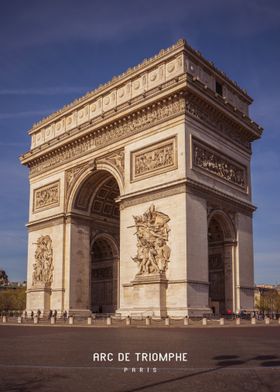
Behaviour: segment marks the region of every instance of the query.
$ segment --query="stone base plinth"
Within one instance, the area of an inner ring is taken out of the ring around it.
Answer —
[[[168,283],[165,274],[148,274],[146,275],[137,275],[131,283],[123,285],[124,293],[124,300],[117,312],[124,316],[130,315],[131,316],[136,315],[166,317],[167,313],[166,306],[166,292]]]
[[[91,316],[91,310],[87,309],[70,309],[68,310],[68,314],[69,316],[80,317],[87,317]]]
[[[50,308],[50,303],[51,289],[48,287],[33,287],[27,290],[27,302],[26,311],[30,314],[32,310],[35,314],[39,309],[41,312],[41,317],[44,315],[48,315]]]

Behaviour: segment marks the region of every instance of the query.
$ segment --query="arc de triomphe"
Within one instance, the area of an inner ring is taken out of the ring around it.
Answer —
[[[248,106],[253,102],[247,93],[181,39],[176,44],[108,82],[34,125],[30,131],[31,149],[21,157],[21,162],[30,168],[30,193],[27,295],[27,311],[39,309],[47,313],[50,309],[85,315],[90,312],[151,315],[190,316],[253,308],[253,268],[252,215],[255,209],[251,202],[250,159],[252,142],[261,137],[262,129],[248,117]]]

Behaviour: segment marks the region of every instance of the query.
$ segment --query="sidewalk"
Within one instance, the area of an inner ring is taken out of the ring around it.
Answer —
[[[106,327],[129,328],[217,328],[236,327],[234,328],[246,327],[271,326],[280,327],[280,320],[271,320],[267,321],[263,320],[256,320],[254,325],[251,320],[239,319],[240,324],[236,324],[238,319],[208,319],[166,318],[162,319],[149,317],[132,319],[127,317],[123,318],[112,316],[114,317],[98,318],[76,318],[64,320],[63,318],[59,318],[56,320],[50,320],[46,318],[39,319],[38,324],[32,319],[26,319],[14,317],[8,317],[4,322],[2,317],[0,320],[0,325],[10,325],[27,326],[74,327],[102,328]]]

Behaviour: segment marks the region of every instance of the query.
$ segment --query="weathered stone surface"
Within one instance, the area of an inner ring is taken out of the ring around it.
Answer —
[[[170,316],[202,315],[213,311],[219,313],[249,309],[253,306],[252,212],[250,171],[251,143],[261,136],[261,128],[248,118],[248,107],[252,100],[248,95],[182,40],[173,46],[141,64],[33,126],[31,130],[31,150],[21,157],[21,161],[30,168],[30,194],[28,256],[27,311],[40,309],[46,313],[49,309],[84,315],[92,312]],[[222,86],[222,96],[216,89],[216,81]]]

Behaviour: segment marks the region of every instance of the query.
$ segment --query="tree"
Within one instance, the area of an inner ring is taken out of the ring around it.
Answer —
[[[0,270],[0,286],[3,285],[9,284],[8,283],[8,277],[5,271],[1,269]]]
[[[280,311],[280,294],[277,290],[273,289],[269,289],[271,290],[264,290],[260,293],[260,297],[257,299],[256,304],[256,308],[262,312],[266,313],[270,312],[274,312],[279,313]]]
[[[25,309],[26,307],[26,297],[25,288],[20,287],[20,288],[9,289],[1,290],[0,293],[0,311],[8,311],[12,310],[21,311]]]

